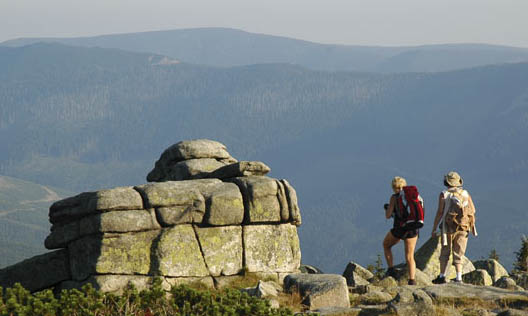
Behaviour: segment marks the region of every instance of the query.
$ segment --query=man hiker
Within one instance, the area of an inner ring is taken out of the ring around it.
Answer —
[[[454,281],[458,283],[462,283],[462,259],[465,253],[466,249],[469,232],[477,236],[475,225],[475,207],[469,193],[462,188],[463,180],[457,172],[452,171],[444,176],[444,184],[447,188],[440,193],[437,212],[434,221],[432,232],[432,237],[436,238],[437,234],[436,229],[440,222],[442,248],[440,256],[440,274],[432,282],[435,284],[441,284],[446,283],[446,279],[449,257],[453,253],[453,264],[456,270],[456,277]]]

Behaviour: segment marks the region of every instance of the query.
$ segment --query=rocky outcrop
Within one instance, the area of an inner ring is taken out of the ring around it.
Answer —
[[[295,189],[286,181],[263,176],[270,169],[261,162],[236,162],[221,143],[208,140],[181,141],[164,151],[148,178],[152,182],[142,185],[116,188],[84,193],[56,202],[50,207],[49,218],[52,225],[51,231],[45,242],[46,247],[58,251],[19,265],[0,270],[0,286],[10,285],[18,279],[32,291],[48,287],[66,288],[77,287],[85,283],[93,283],[97,288],[116,292],[129,282],[141,287],[151,283],[153,277],[161,277],[166,284],[201,282],[205,284],[222,283],[221,279],[236,276],[243,272],[262,273],[278,281],[287,274],[299,271],[301,257],[297,228],[301,220]],[[33,277],[13,272],[38,267],[41,280],[29,280]],[[63,274],[49,273],[59,268],[43,264],[47,262],[60,266]]]
[[[185,141],[180,142],[166,149],[156,163],[154,169],[147,175],[147,181],[152,182],[177,181],[195,179],[211,178],[226,179],[253,175],[258,176],[265,176],[271,169],[262,162],[252,161],[243,161],[239,162],[230,155],[224,145],[215,141],[204,139]]]

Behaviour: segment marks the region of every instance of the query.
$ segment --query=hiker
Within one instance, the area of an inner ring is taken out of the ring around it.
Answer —
[[[454,281],[458,283],[462,283],[462,262],[466,249],[469,232],[471,231],[474,236],[477,236],[475,225],[475,208],[471,197],[467,191],[462,188],[463,180],[457,172],[452,171],[444,176],[444,185],[448,188],[440,193],[437,213],[434,222],[432,230],[432,237],[435,238],[439,235],[436,230],[440,222],[442,248],[440,256],[440,274],[433,281],[434,284],[445,284],[449,259],[452,252],[453,255],[453,264],[456,270],[456,277]]]
[[[388,268],[386,275],[389,276],[396,277],[393,265],[393,257],[391,248],[401,240],[403,239],[404,242],[405,256],[408,268],[409,276],[408,285],[416,285],[415,276],[415,272],[416,266],[414,258],[414,252],[418,237],[418,229],[416,228],[411,229],[404,227],[406,219],[402,215],[402,209],[403,188],[407,186],[406,180],[401,177],[395,177],[391,183],[392,189],[394,193],[390,198],[389,205],[385,204],[385,215],[387,219],[394,217],[394,222],[393,227],[386,235],[383,241],[383,246],[385,258],[387,262]],[[423,210],[423,199],[418,195],[419,200]]]

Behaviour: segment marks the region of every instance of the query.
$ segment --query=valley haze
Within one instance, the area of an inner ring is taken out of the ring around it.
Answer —
[[[287,178],[297,190],[304,221],[299,230],[304,263],[320,267],[323,271],[340,273],[350,259],[367,266],[382,254],[381,241],[393,223],[384,219],[382,205],[388,201],[392,176],[400,175],[419,188],[426,201],[426,226],[422,229],[418,247],[428,239],[444,174],[453,169],[460,173],[476,204],[479,238],[470,238],[467,256],[477,260],[496,248],[505,266],[510,267],[527,224],[528,150],[528,49],[480,44],[460,44],[402,47],[328,45],[225,28],[204,28],[75,38],[44,38],[11,40],[0,44],[0,171],[0,220],[5,248],[26,250],[2,255],[4,266],[46,250],[39,248],[48,229],[45,187],[64,197],[80,192],[124,185],[140,185],[163,149],[183,139],[209,138],[225,143],[235,158],[262,160],[272,168],[271,176]],[[39,201],[23,209],[24,201]],[[32,192],[31,199],[19,192]]]

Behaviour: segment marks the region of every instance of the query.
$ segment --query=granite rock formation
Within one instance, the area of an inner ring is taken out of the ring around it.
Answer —
[[[122,187],[83,193],[54,203],[50,208],[49,219],[52,224],[51,231],[45,242],[46,248],[58,250],[20,263],[0,271],[0,286],[9,286],[18,281],[32,292],[53,286],[57,289],[78,287],[88,282],[105,291],[118,291],[130,282],[141,288],[150,284],[155,277],[160,277],[166,286],[182,283],[199,282],[211,286],[225,282],[221,278],[230,278],[245,273],[258,273],[281,280],[287,274],[299,271],[301,254],[297,230],[301,220],[295,189],[286,181],[265,177],[270,168],[260,162],[237,162],[227,151],[224,145],[209,139],[179,142],[163,152],[154,169],[147,177],[149,183],[136,186]],[[27,270],[39,272],[40,280],[23,274]]]

